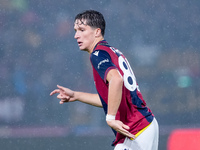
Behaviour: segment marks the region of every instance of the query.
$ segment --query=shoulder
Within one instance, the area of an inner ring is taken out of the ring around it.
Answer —
[[[92,52],[90,58],[92,64],[94,65],[100,63],[98,62],[107,61],[111,61],[111,57],[107,51],[101,50],[96,50]]]
[[[105,40],[100,42],[99,42],[92,53],[91,52],[91,57],[103,57],[110,56],[110,51],[111,51],[110,47],[106,41]]]
[[[110,56],[108,52],[104,50],[96,50],[92,52],[91,55],[92,58],[101,57],[103,57]]]

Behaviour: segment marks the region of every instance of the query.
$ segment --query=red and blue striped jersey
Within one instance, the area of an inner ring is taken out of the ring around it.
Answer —
[[[116,120],[119,120],[130,127],[129,131],[134,135],[144,128],[152,122],[154,116],[151,111],[146,105],[145,99],[144,100],[140,91],[134,74],[131,68],[129,63],[123,54],[117,49],[108,45],[108,43],[104,40],[98,43],[95,47],[93,51],[90,56],[90,60],[93,68],[93,74],[95,85],[103,106],[106,115],[107,113],[108,95],[108,91],[109,83],[106,79],[107,73],[112,69],[117,69],[123,78],[124,82],[122,90],[122,97],[120,106],[116,115]],[[113,130],[115,134],[116,138],[112,145],[124,142],[125,138],[126,137],[120,134]]]

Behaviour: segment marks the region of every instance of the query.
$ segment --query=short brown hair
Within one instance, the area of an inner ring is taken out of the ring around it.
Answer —
[[[79,20],[81,21],[86,20],[86,24],[92,27],[96,28],[100,28],[101,29],[101,33],[103,37],[105,33],[105,28],[106,24],[103,16],[100,12],[93,10],[87,10],[83,12],[78,14],[77,15],[75,18],[75,20]]]

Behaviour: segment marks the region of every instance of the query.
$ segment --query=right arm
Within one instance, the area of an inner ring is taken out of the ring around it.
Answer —
[[[92,105],[98,107],[102,107],[102,104],[98,94],[87,93],[83,92],[73,91],[67,88],[57,85],[58,89],[56,89],[50,93],[51,96],[57,93],[58,93],[58,94],[57,98],[60,99],[60,104],[62,104],[66,102],[72,102],[77,100],[84,103]]]
[[[84,103],[92,105],[98,107],[102,107],[102,104],[98,94],[94,94],[90,93],[80,92],[74,91],[74,94],[77,100]]]

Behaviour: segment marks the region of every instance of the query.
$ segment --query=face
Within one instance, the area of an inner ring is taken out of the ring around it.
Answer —
[[[87,52],[91,53],[93,49],[96,44],[95,40],[96,34],[96,29],[93,28],[88,25],[87,26],[85,19],[84,21],[76,20],[74,24],[75,35],[74,37],[77,41],[78,45],[80,49],[80,50],[89,51]]]

